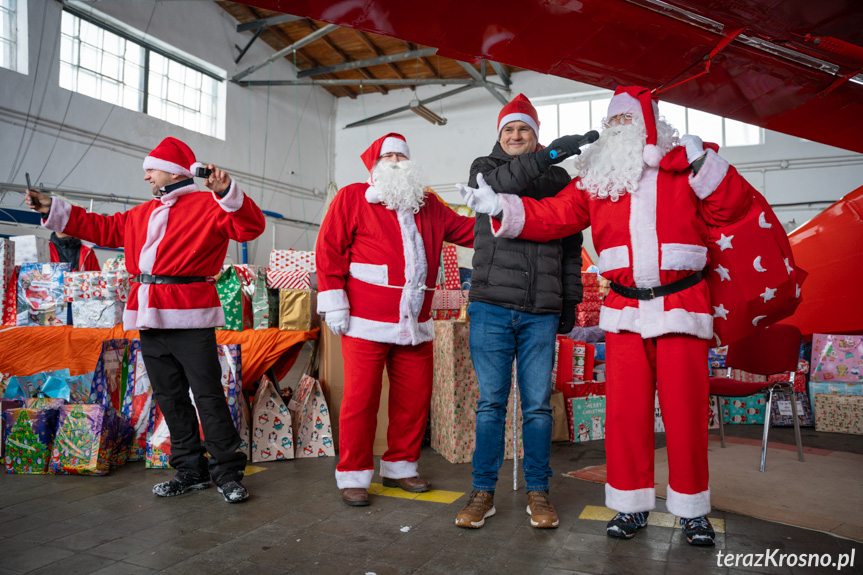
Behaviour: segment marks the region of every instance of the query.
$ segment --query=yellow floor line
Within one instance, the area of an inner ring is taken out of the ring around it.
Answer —
[[[448,504],[452,503],[464,495],[464,492],[457,492],[441,490],[431,490],[421,493],[411,493],[398,488],[389,488],[377,483],[372,483],[368,490],[368,494],[408,499],[420,501],[425,501]]]
[[[264,467],[250,465],[246,465],[244,475],[247,476],[252,475],[259,472],[268,470]]]
[[[589,505],[584,508],[578,519],[583,519],[609,522],[616,514],[616,512],[606,507]],[[671,514],[667,513],[651,511],[648,520],[648,525],[662,527],[680,528],[679,522],[678,518]],[[709,519],[716,533],[725,533],[725,523],[724,519],[710,517]]]

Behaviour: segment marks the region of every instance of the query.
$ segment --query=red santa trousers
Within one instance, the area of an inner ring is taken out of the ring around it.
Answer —
[[[709,385],[707,361],[708,341],[687,335],[671,334],[645,340],[635,332],[607,333],[606,431],[605,436],[607,464],[606,507],[625,513],[649,511],[655,507],[654,470],[654,418],[655,390],[658,389],[660,406],[665,427],[669,470],[669,484],[667,488],[667,509],[676,516],[689,518],[707,515],[710,509],[708,458],[707,454]]]
[[[430,407],[432,388],[433,342],[426,342],[415,346],[390,344],[343,336],[342,349],[345,371],[345,385],[339,420],[339,462],[336,469],[336,479],[340,489],[352,487],[369,488],[374,471],[373,448],[382,383],[382,374],[385,366],[389,379],[389,393],[387,442],[388,448],[381,460],[381,477],[396,479],[418,476],[417,465]]]

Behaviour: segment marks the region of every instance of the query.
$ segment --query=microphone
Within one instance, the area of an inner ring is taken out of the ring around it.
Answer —
[[[580,148],[581,146],[595,142],[599,138],[599,134],[596,130],[591,130],[578,138],[575,142],[577,148]],[[563,150],[553,149],[549,153],[549,157],[553,159],[564,158],[571,154]]]

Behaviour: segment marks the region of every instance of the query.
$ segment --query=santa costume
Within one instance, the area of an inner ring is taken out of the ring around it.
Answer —
[[[325,217],[316,244],[319,313],[350,311],[349,324],[342,340],[346,384],[340,412],[339,461],[335,474],[339,489],[369,488],[374,471],[373,448],[384,366],[390,381],[388,449],[381,459],[380,476],[394,480],[417,477],[421,443],[430,406],[432,383],[432,341],[435,334],[430,311],[444,241],[472,247],[474,219],[458,215],[426,189],[419,211],[403,207],[393,209],[382,203],[381,190],[377,189],[371,176],[367,182],[347,185],[337,193]],[[395,151],[410,159],[410,152],[404,137],[392,132],[374,142],[360,157],[372,175],[381,156]]]
[[[654,472],[654,395],[657,388],[665,426],[669,462],[668,511],[682,518],[705,516],[710,509],[707,450],[708,392],[707,354],[713,323],[710,295],[700,273],[707,265],[708,224],[717,225],[738,219],[745,214],[750,202],[746,181],[716,153],[716,146],[695,146],[691,137],[688,146],[658,145],[656,121],[659,112],[648,90],[638,87],[618,88],[609,104],[608,118],[622,114],[643,119],[646,136],[638,164],[641,171],[635,189],[590,189],[580,176],[554,198],[539,201],[502,195],[503,216],[494,225],[496,235],[542,241],[565,236],[591,226],[600,274],[612,281],[612,289],[601,308],[600,325],[607,333],[606,434],[607,471],[606,506],[623,513],[642,513],[655,507]],[[697,160],[700,164],[696,174],[689,165]]]
[[[213,278],[222,268],[230,239],[241,243],[257,238],[265,229],[265,219],[260,209],[233,180],[223,192],[200,191],[191,176],[199,164],[190,148],[182,141],[170,137],[163,140],[143,161],[143,171],[156,170],[181,177],[161,190],[162,195],[129,210],[108,216],[88,212],[55,196],[43,226],[105,247],[124,248],[126,269],[133,278],[123,318],[125,330],[140,330],[142,354],[153,387],[154,397],[166,420],[171,436],[171,462],[183,484],[178,488],[171,482],[157,485],[153,492],[162,496],[181,494],[183,488],[203,489],[211,476],[227,500],[236,487],[228,486],[242,478],[247,456],[236,450],[241,442],[225,401],[214,328],[226,323]],[[199,419],[205,442],[200,440]],[[196,403],[190,401],[190,388]],[[211,455],[208,463],[205,452]]]

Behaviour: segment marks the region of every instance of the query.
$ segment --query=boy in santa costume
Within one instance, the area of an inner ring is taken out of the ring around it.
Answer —
[[[654,472],[654,395],[657,388],[665,425],[669,467],[666,508],[679,517],[689,543],[713,546],[715,534],[706,516],[710,509],[707,449],[708,377],[707,352],[712,335],[713,317],[709,292],[701,274],[707,262],[708,225],[720,225],[743,217],[751,200],[745,180],[717,154],[717,145],[704,146],[697,136],[685,135],[678,140],[674,128],[662,119],[648,89],[620,86],[611,100],[601,136],[576,162],[578,177],[556,197],[539,201],[510,195],[498,195],[481,181],[478,189],[462,188],[470,207],[497,216],[492,225],[494,235],[543,241],[568,235],[591,226],[600,273],[613,283],[601,310],[600,325],[607,333],[606,434],[607,471],[606,506],[619,512],[607,525],[607,535],[629,539],[646,524],[649,511],[655,507]]]
[[[444,241],[472,248],[474,219],[458,215],[426,188],[422,174],[413,162],[404,136],[392,132],[375,141],[360,157],[371,175],[367,182],[348,185],[337,193],[323,221],[316,245],[318,285],[318,311],[324,314],[328,328],[341,337],[345,372],[344,394],[340,409],[339,460],[335,475],[344,503],[354,506],[369,505],[368,490],[374,473],[373,448],[384,366],[390,381],[388,449],[381,459],[380,472],[384,485],[418,493],[430,489],[430,483],[419,477],[417,461],[430,407],[432,387],[432,359],[434,331],[430,310]]]
[[[127,270],[133,277],[124,315],[124,330],[140,330],[142,356],[152,384],[154,398],[165,418],[171,437],[170,465],[178,471],[172,480],[154,485],[154,494],[167,497],[210,487],[211,477],[228,503],[237,503],[249,498],[242,481],[247,455],[237,450],[241,439],[231,420],[221,383],[221,374],[214,328],[226,324],[213,279],[223,264],[229,241],[245,242],[259,237],[266,225],[261,210],[224,171],[209,164],[211,174],[204,183],[212,192],[200,192],[192,177],[197,167],[203,167],[186,144],[170,136],[161,142],[143,161],[144,178],[151,186],[153,200],[110,216],[88,212],[61,199],[28,189],[27,201],[30,208],[42,213],[42,226],[107,247],[125,248]],[[205,440],[200,441],[198,415]],[[209,464],[204,452],[210,453]],[[190,389],[196,404],[190,400]]]

